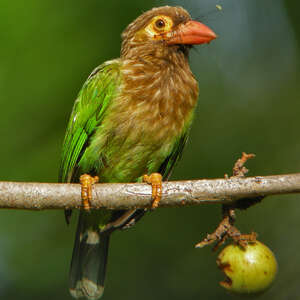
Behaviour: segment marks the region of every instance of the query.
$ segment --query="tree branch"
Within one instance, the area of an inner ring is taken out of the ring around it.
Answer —
[[[243,178],[235,177],[220,179],[209,179],[182,181],[171,181],[163,183],[163,194],[159,206],[166,207],[189,205],[212,204],[219,203],[223,204],[232,203],[238,200],[260,197],[283,194],[300,193],[300,173],[283,175],[247,177]],[[37,183],[9,182],[0,182],[0,208],[25,209],[37,210],[48,209],[80,208],[81,204],[81,188],[79,184]],[[114,183],[110,184],[95,184],[93,187],[93,198],[91,202],[91,208],[123,209],[142,208],[150,207],[152,202],[151,195],[151,186],[143,183],[125,184]]]

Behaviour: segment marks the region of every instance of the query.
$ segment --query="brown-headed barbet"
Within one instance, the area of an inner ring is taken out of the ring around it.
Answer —
[[[144,13],[129,25],[122,34],[121,57],[105,62],[94,70],[84,84],[75,102],[67,128],[63,147],[59,178],[60,182],[82,182],[83,195],[89,195],[90,185],[98,180],[106,183],[121,182],[133,182],[146,181],[152,184],[157,205],[160,197],[159,192],[161,186],[160,173],[163,180],[167,180],[174,166],[179,159],[187,140],[198,96],[198,84],[190,69],[188,61],[189,50],[193,45],[207,43],[216,38],[215,32],[201,23],[192,20],[188,12],[180,7],[165,6],[152,9]],[[88,202],[84,202],[84,208],[80,212],[70,270],[70,293],[76,298],[98,299],[103,293],[110,235],[115,229],[129,227],[144,214],[145,210],[113,211],[102,209],[88,211]],[[70,216],[70,211],[66,210],[67,221]]]

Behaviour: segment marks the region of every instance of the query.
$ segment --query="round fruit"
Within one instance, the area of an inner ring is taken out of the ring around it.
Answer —
[[[219,284],[231,292],[243,294],[261,293],[268,289],[275,278],[277,271],[277,264],[276,259],[272,251],[267,246],[257,240],[256,242],[250,243],[244,248],[238,245],[234,244],[229,245],[222,250],[217,259],[217,266],[226,274],[226,279]]]

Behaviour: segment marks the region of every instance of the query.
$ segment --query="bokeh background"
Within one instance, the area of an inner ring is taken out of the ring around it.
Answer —
[[[234,162],[243,151],[256,153],[257,157],[248,163],[249,175],[266,175],[300,172],[300,146],[299,137],[300,89],[299,82],[300,2],[284,0],[240,0],[132,1],[115,0],[109,1],[34,0],[22,1],[0,0],[0,101],[1,105],[0,132],[1,139],[0,156],[0,180],[56,182],[61,146],[68,117],[77,93],[92,69],[104,61],[119,56],[120,46],[120,34],[127,24],[144,11],[154,6],[165,5],[182,5],[192,13],[193,17],[212,27],[220,37],[209,45],[198,47],[191,53],[191,66],[200,83],[200,97],[196,120],[183,158],[173,175],[173,179],[214,178],[230,174]],[[214,229],[221,217],[219,205],[186,208],[159,209],[148,215],[131,230],[115,233],[112,239],[104,299],[232,299],[217,283],[224,278],[215,265],[216,255],[209,249],[194,249],[193,245]],[[76,220],[68,227],[64,224],[63,211],[44,211],[40,212],[0,210],[0,299],[71,299],[68,292],[68,271],[72,248]],[[275,252],[279,264],[279,272],[275,285],[259,299],[299,299],[300,269],[300,195],[291,195],[269,198],[245,212],[238,212],[238,225],[242,231],[257,230],[260,239]],[[219,13],[214,7],[220,3],[224,9]]]

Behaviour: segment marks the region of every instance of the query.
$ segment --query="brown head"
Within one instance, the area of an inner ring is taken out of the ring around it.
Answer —
[[[134,59],[138,57],[143,57],[152,56],[156,57],[167,58],[170,52],[179,51],[187,54],[189,48],[193,45],[207,43],[216,38],[216,34],[208,27],[201,23],[193,20],[187,11],[181,7],[162,6],[162,7],[154,8],[142,14],[125,29],[122,35],[122,40],[123,38],[121,53],[122,58],[130,59]]]
[[[112,123],[123,124],[118,135],[122,136],[142,134],[147,127],[147,134],[151,140],[151,144],[159,145],[171,143],[174,136],[181,135],[183,128],[190,125],[198,96],[198,84],[191,71],[188,62],[188,50],[193,45],[207,43],[216,38],[215,33],[208,27],[198,22],[192,20],[188,12],[180,7],[165,6],[152,9],[141,15],[126,28],[122,35],[121,61],[122,85],[121,101],[115,101],[118,119]]]

